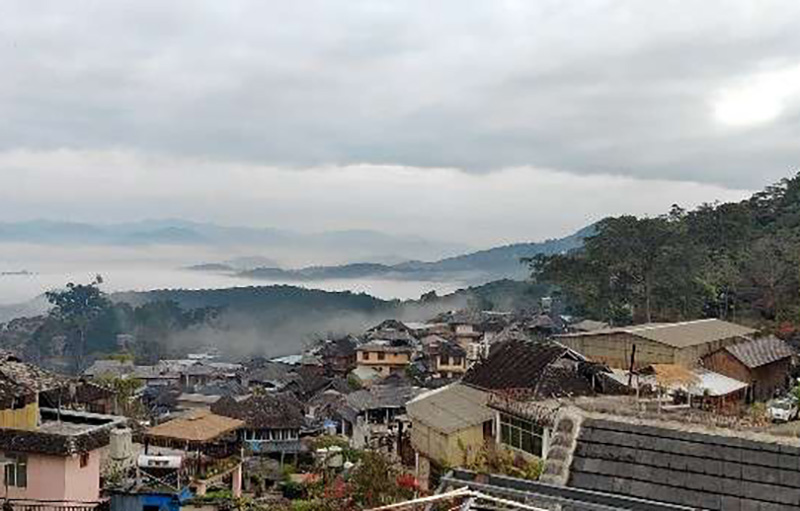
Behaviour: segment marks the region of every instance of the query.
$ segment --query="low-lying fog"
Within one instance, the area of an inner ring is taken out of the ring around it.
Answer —
[[[451,292],[465,286],[456,282],[405,281],[373,279],[365,280],[353,279],[298,283],[257,280],[181,269],[194,264],[220,261],[245,254],[202,247],[91,247],[85,248],[2,244],[0,251],[0,305],[16,304],[29,301],[50,289],[62,287],[68,282],[88,282],[97,274],[102,275],[105,281],[103,288],[107,292],[172,288],[197,289],[256,285],[287,284],[326,290],[363,292],[385,299],[397,298],[402,299],[417,298],[424,293],[435,289],[439,294]]]

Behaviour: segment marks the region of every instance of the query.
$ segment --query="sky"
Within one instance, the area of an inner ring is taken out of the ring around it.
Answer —
[[[704,202],[737,200],[797,170],[800,157],[800,1],[579,1],[361,0],[277,1],[161,0],[69,1],[9,0],[0,4],[0,219],[10,221],[42,218],[105,222],[174,217],[233,225],[270,226],[309,231],[356,228],[422,236],[479,246],[560,236],[610,214],[655,215],[676,203],[689,208]]]

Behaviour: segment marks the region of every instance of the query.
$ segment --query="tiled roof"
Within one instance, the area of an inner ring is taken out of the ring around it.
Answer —
[[[120,417],[63,410],[59,412],[53,409],[41,408],[42,422],[38,430],[23,430],[8,428],[0,428],[0,451],[35,453],[63,456],[92,451],[109,444],[110,429],[126,424],[127,419]]]
[[[732,355],[746,366],[751,369],[759,367],[793,356],[795,352],[786,342],[774,336],[750,340],[724,348]]]
[[[800,447],[782,443],[753,440],[736,436],[693,432],[658,424],[643,424],[596,418],[585,418],[581,426],[571,463],[568,486],[619,494],[716,511],[752,509],[790,510],[800,508]]]
[[[591,385],[586,377],[578,373],[576,367],[579,361],[577,354],[560,344],[549,342],[534,342],[518,340],[509,340],[496,345],[487,359],[480,362],[468,371],[463,380],[467,384],[488,390],[526,389],[544,397],[552,397],[551,394],[559,395],[591,392]]]
[[[377,385],[373,385],[372,387],[354,392],[347,396],[347,402],[349,407],[353,408],[356,412],[361,412],[372,409],[391,408],[402,408],[412,399],[421,393],[422,389],[409,386]]]
[[[238,419],[244,420],[249,428],[257,429],[268,428],[299,428],[303,425],[304,417],[303,404],[291,393],[275,393],[265,392],[238,399],[228,396],[222,398],[211,406],[211,411],[216,414]]]

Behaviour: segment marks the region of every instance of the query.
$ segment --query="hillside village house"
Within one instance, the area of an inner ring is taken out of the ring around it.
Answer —
[[[553,425],[549,404],[562,397],[592,396],[598,393],[626,392],[624,388],[601,368],[570,348],[554,342],[540,341],[535,342],[524,339],[510,339],[496,345],[489,357],[472,368],[463,379],[464,384],[480,389],[490,394],[487,405],[495,411],[495,442],[521,455],[547,458]]]
[[[274,393],[264,392],[236,398],[228,396],[222,398],[211,406],[212,413],[241,420],[246,422],[240,433],[245,449],[254,454],[279,455],[282,463],[287,453],[296,456],[300,451],[300,431],[304,424],[304,407],[292,393]]]
[[[377,371],[384,377],[397,373],[403,372],[410,362],[413,351],[412,347],[402,344],[395,344],[389,341],[381,340],[374,340],[357,347],[357,355],[356,362],[358,368],[364,367],[373,369]]]
[[[718,350],[747,340],[756,331],[750,328],[716,319],[705,319],[678,323],[656,323],[565,334],[556,336],[556,340],[582,354],[594,361],[606,364],[612,368],[629,369],[632,363],[635,369],[655,364],[675,364],[689,367],[698,365],[703,357]]]
[[[467,370],[467,352],[459,345],[450,341],[443,341],[428,346],[432,365],[431,369],[433,373],[439,377],[448,379],[455,378],[460,378]]]
[[[392,452],[396,443],[399,430],[398,418],[405,413],[407,403],[422,392],[422,389],[401,383],[396,385],[390,384],[373,385],[369,388],[356,391],[346,396],[346,403],[341,412],[341,417],[343,421],[343,430],[350,434],[352,447],[361,449],[366,448],[383,449]]]
[[[430,391],[415,398],[406,405],[407,414],[412,423],[410,438],[416,457],[416,469],[417,479],[426,487],[432,473],[440,472],[443,467],[462,466],[474,460],[486,442],[494,442],[494,424],[496,412],[487,406],[489,393],[460,383],[455,383],[443,388]]]
[[[198,496],[204,496],[209,487],[229,481],[233,497],[240,497],[242,488],[242,461],[239,456],[241,451],[237,431],[246,426],[244,421],[214,414],[206,410],[195,410],[183,416],[147,429],[144,434],[149,450],[148,455],[153,456],[155,462],[161,461],[153,446],[159,446],[171,449],[170,453],[182,452],[181,458],[191,463],[183,463],[185,473],[181,479],[186,481]]]
[[[22,501],[49,501],[54,506],[78,506],[91,507],[97,505],[100,498],[100,482],[101,458],[110,441],[110,430],[125,425],[127,418],[54,408],[59,404],[47,402],[46,394],[59,395],[58,388],[70,385],[67,380],[25,363],[5,353],[0,362],[0,458],[5,466],[5,484],[0,487],[0,497]]]
[[[749,400],[762,401],[768,400],[775,396],[776,391],[781,390],[787,387],[790,370],[795,352],[787,343],[775,337],[765,337],[727,346],[708,355],[703,358],[703,366],[716,372],[745,383],[749,386],[747,392]]]

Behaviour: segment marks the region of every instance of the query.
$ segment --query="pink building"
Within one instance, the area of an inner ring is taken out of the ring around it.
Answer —
[[[110,430],[123,424],[128,420],[123,417],[60,409],[46,408],[55,395],[59,405],[62,401],[58,396],[75,388],[68,380],[24,363],[13,357],[0,353],[0,463],[3,467],[4,481],[0,488],[0,497],[10,499],[12,504],[35,504],[44,501],[55,508],[59,505],[93,507],[100,499],[100,478],[101,452],[110,442]]]

